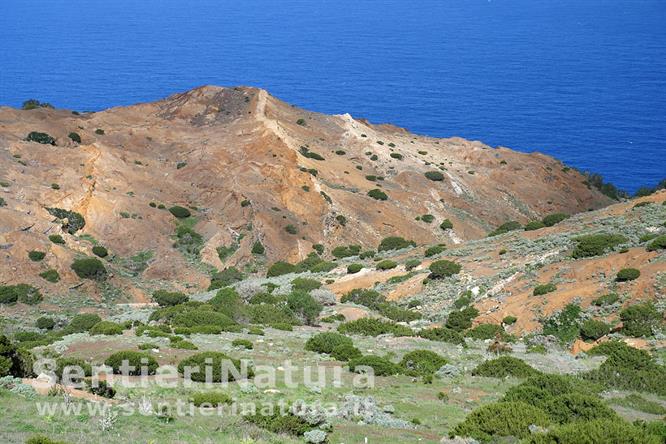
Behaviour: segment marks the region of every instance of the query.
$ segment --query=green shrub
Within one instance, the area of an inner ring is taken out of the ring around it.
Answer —
[[[433,215],[429,214],[424,214],[419,217],[420,220],[426,223],[431,223],[433,222],[435,218]]]
[[[47,211],[53,216],[62,221],[62,228],[70,234],[74,234],[85,226],[85,221],[84,217],[80,214],[76,212],[62,209],[58,208],[46,208]],[[63,243],[65,242],[56,242],[49,236],[52,242],[57,243]]]
[[[622,398],[611,398],[610,402],[615,405],[623,406],[639,411],[655,415],[666,415],[666,408],[661,405],[660,403],[646,399],[638,394],[630,394]]]
[[[63,381],[66,376],[71,382],[80,382],[74,377],[82,372],[84,376],[89,377],[92,375],[92,366],[83,359],[70,357],[61,357],[56,360],[56,368],[54,371],[59,381]]]
[[[626,269],[622,269],[617,273],[616,280],[616,281],[621,282],[629,281],[637,279],[640,275],[640,271],[638,269],[632,268],[624,268]]]
[[[347,266],[347,272],[350,274],[354,274],[359,272],[363,269],[363,265],[362,264],[354,263]]]
[[[431,263],[429,267],[431,273],[429,277],[436,279],[449,277],[459,273],[462,267],[457,263],[446,260],[439,260]]]
[[[408,271],[410,271],[417,267],[421,264],[421,261],[417,259],[410,259],[405,262],[405,269]]]
[[[262,336],[264,335],[264,331],[260,328],[255,326],[254,327],[250,327],[248,330],[248,334],[253,335],[257,335]]]
[[[79,278],[84,278],[96,280],[102,280],[106,278],[106,270],[102,262],[95,258],[85,258],[81,259],[77,259],[72,263],[71,267]]]
[[[88,331],[96,324],[103,320],[96,314],[76,314],[71,320],[66,330],[71,333],[84,332]]]
[[[488,237],[491,237],[507,233],[511,231],[519,230],[523,228],[519,222],[515,221],[510,221],[504,223],[497,228],[495,230],[488,234]]]
[[[367,355],[352,359],[349,363],[349,367],[350,371],[359,373],[365,370],[361,367],[369,367],[373,369],[375,376],[389,376],[397,374],[401,372],[401,367],[386,359],[379,356],[371,355]]]
[[[311,351],[319,353],[331,354],[335,348],[342,345],[350,346],[354,347],[351,338],[335,332],[323,332],[314,335],[307,340],[305,344],[305,350]]]
[[[92,335],[118,335],[122,334],[123,330],[122,325],[109,321],[101,321],[94,325],[88,332]]]
[[[56,144],[55,138],[46,133],[34,131],[29,133],[25,140],[31,142],[55,146]]]
[[[472,326],[472,320],[477,317],[479,313],[477,309],[471,306],[459,311],[453,311],[449,313],[445,326],[453,330],[460,332],[464,331]]]
[[[619,301],[619,296],[615,293],[610,293],[601,296],[592,301],[592,304],[596,306],[602,306],[611,305]]]
[[[45,257],[47,253],[40,251],[33,250],[28,253],[28,255],[29,259],[36,262],[42,261]]]
[[[236,347],[240,347],[249,350],[253,349],[253,344],[250,340],[244,339],[234,339],[232,342],[232,346]]]
[[[656,251],[666,249],[666,235],[661,235],[659,236],[654,238],[646,247],[647,251]]]
[[[304,419],[291,413],[283,414],[278,410],[272,414],[264,414],[260,412],[252,415],[245,415],[243,419],[261,428],[277,434],[284,434],[296,436],[301,436],[314,428]]]
[[[347,293],[341,297],[341,303],[347,303],[349,302],[365,306],[369,308],[376,308],[380,304],[386,302],[386,300],[384,296],[375,290],[369,289],[360,289],[355,289]]]
[[[147,370],[147,374],[154,375],[158,367],[157,361],[150,355],[146,353],[127,350],[114,353],[105,360],[105,364],[113,369],[113,373],[117,374],[121,374],[123,361],[127,361],[128,365],[135,367],[129,370],[129,375],[141,375],[141,367],[145,367]]]
[[[581,309],[577,304],[568,304],[562,311],[543,321],[543,335],[552,335],[556,337],[561,341],[568,344],[579,336],[580,328],[579,324]]]
[[[236,324],[229,316],[222,313],[204,309],[195,309],[177,313],[172,319],[171,323],[173,326],[188,327],[192,327],[208,325],[217,326],[223,328]]]
[[[251,323],[269,325],[274,327],[276,324],[297,325],[300,323],[288,307],[265,304],[259,305],[251,305],[247,307]]]
[[[440,245],[436,245],[426,249],[424,253],[425,257],[431,257],[439,254],[446,250],[445,246]]]
[[[95,134],[100,135],[104,135],[105,133],[106,132],[102,129],[99,128],[95,130]]]
[[[4,335],[0,335],[0,377],[11,375],[15,377],[22,378],[33,377],[33,359],[31,353],[22,348],[26,346],[22,343],[20,347],[11,342],[9,338]]]
[[[382,239],[378,248],[378,252],[384,251],[388,251],[397,250],[410,247],[415,247],[416,243],[413,241],[404,239],[404,238],[396,236],[392,236]]]
[[[64,441],[58,441],[50,438],[44,435],[34,435],[30,437],[30,438],[26,440],[25,444],[70,444]]]
[[[576,244],[571,256],[576,259],[601,255],[621,244],[625,243],[629,240],[622,235],[602,233],[591,235],[581,236],[573,239]]]
[[[564,213],[554,213],[546,216],[542,219],[543,224],[548,227],[554,226],[555,225],[570,217],[568,215]]]
[[[662,316],[651,302],[633,304],[620,312],[620,318],[623,324],[622,331],[626,335],[635,337],[652,336],[654,329],[659,326],[662,321]]]
[[[188,296],[180,292],[171,292],[164,290],[156,290],[152,296],[153,300],[161,307],[173,306],[185,303],[189,300]]]
[[[600,419],[592,421],[580,421],[549,428],[545,434],[536,434],[529,437],[524,444],[579,444],[583,443],[590,444],[659,444],[663,442],[658,437],[654,436],[639,428],[620,420],[611,418],[609,419]]]
[[[444,230],[453,229],[453,225],[451,221],[449,219],[445,219],[440,225],[440,229]]]
[[[376,269],[379,270],[387,270],[395,268],[398,264],[394,261],[389,259],[386,259],[381,261],[376,264]]]
[[[517,317],[509,315],[503,318],[502,323],[506,325],[512,325],[516,323],[517,321]]]
[[[355,256],[359,254],[362,246],[356,245],[350,245],[348,246],[339,246],[334,248],[331,252],[333,256],[340,259],[347,257]]]
[[[450,436],[456,436],[471,437],[484,442],[491,441],[494,437],[511,436],[518,438],[526,438],[530,436],[530,425],[536,425],[542,427],[549,425],[549,419],[543,411],[531,405],[521,402],[500,402],[483,406],[473,411],[463,422],[459,424],[451,431]]]
[[[585,340],[596,340],[610,333],[611,327],[604,322],[592,319],[588,319],[581,324],[580,330],[581,338]]]
[[[292,289],[295,290],[309,292],[315,289],[320,289],[322,284],[318,280],[307,278],[302,278],[298,277],[291,281]]]
[[[497,337],[499,334],[502,338],[505,334],[504,330],[501,325],[484,323],[485,324],[480,324],[466,333],[466,336],[474,339],[483,340],[492,339]]]
[[[251,250],[252,254],[261,255],[265,253],[265,248],[262,243],[258,240],[254,242]]]
[[[366,194],[370,197],[376,200],[386,201],[388,199],[388,195],[381,190],[376,188],[371,190]]]
[[[362,355],[361,351],[357,349],[357,348],[350,344],[339,344],[333,348],[330,354],[335,360],[346,362],[355,359],[360,358]]]
[[[325,249],[324,245],[320,244],[314,244],[312,247],[319,255],[323,255],[324,253]]]
[[[0,197],[0,207],[2,207],[6,206],[6,200],[5,202],[4,198]]]
[[[422,317],[420,313],[407,309],[401,307],[396,305],[397,304],[387,302],[387,303],[378,304],[375,308],[381,315],[394,321],[399,322],[409,322],[413,321]]]
[[[429,171],[424,174],[426,178],[432,181],[443,181],[444,177],[444,176],[441,172],[435,171]]]
[[[284,228],[287,233],[294,235],[298,233],[298,231],[297,227],[292,224],[289,224]]]
[[[104,247],[99,245],[95,245],[92,249],[92,253],[97,256],[101,258],[107,257],[108,255],[108,250]]]
[[[81,143],[81,138],[79,134],[75,132],[70,132],[68,135],[69,138],[73,141],[77,143]]]
[[[376,253],[372,250],[368,250],[360,253],[359,252],[359,257],[360,259],[364,259],[373,258],[374,257]]]
[[[307,158],[319,161],[321,161],[325,160],[325,158],[319,154],[315,152],[310,151],[307,147],[301,146],[299,150],[300,154]]]
[[[175,217],[179,219],[187,218],[191,216],[191,214],[190,210],[181,206],[173,206],[168,209],[171,214]]]
[[[438,354],[428,350],[414,350],[404,355],[399,364],[404,370],[404,373],[411,376],[421,376],[432,375],[440,369],[443,365],[447,363],[446,359]]]
[[[503,356],[495,359],[486,361],[478,366],[472,371],[472,375],[477,376],[500,378],[505,378],[509,376],[520,378],[526,378],[541,373],[520,359],[508,356]]]
[[[294,272],[296,267],[292,264],[283,261],[279,261],[274,263],[268,268],[267,273],[267,277],[274,277]]]
[[[198,407],[216,407],[232,403],[233,401],[231,397],[224,392],[214,391],[207,391],[203,392],[194,392],[190,398],[191,403]]]
[[[453,306],[457,309],[461,309],[470,305],[473,301],[473,295],[471,291],[465,291],[454,301]]]
[[[363,318],[343,323],[338,326],[338,331],[343,334],[356,334],[368,336],[376,336],[384,334],[392,334],[395,336],[412,336],[413,332],[410,328],[394,323],[394,322],[371,318]]]
[[[43,299],[39,289],[36,288],[27,284],[16,284],[18,285],[0,286],[0,304],[11,304],[19,302],[29,305],[35,305],[40,303]]]
[[[300,318],[305,323],[308,325],[312,325],[316,320],[323,307],[308,293],[300,291],[293,291],[287,298],[287,304],[289,309]]]
[[[245,275],[235,267],[229,267],[221,271],[214,273],[211,278],[211,282],[208,289],[209,291],[222,288],[243,280]]]
[[[546,284],[542,284],[535,287],[533,291],[533,295],[535,296],[544,295],[548,293],[556,291],[557,289],[556,285],[552,283],[548,283]]]
[[[40,329],[50,330],[54,328],[55,326],[55,322],[53,318],[44,316],[39,318],[36,321],[35,326]]]
[[[524,230],[527,231],[532,231],[540,229],[545,227],[546,225],[541,221],[530,221],[524,226]]]
[[[191,356],[181,361],[178,365],[178,370],[180,374],[185,374],[186,367],[191,367],[199,371],[191,373],[191,380],[198,382],[206,382],[206,374],[209,370],[211,378],[208,382],[230,382],[235,380],[234,370],[241,375],[249,378],[253,376],[253,372],[251,368],[242,364],[240,360],[233,359],[223,353],[217,352],[203,352]],[[247,369],[246,375],[241,370]]]
[[[65,242],[65,241],[61,235],[55,234],[53,235],[49,235],[49,239],[52,243],[59,244],[64,244]]]
[[[444,342],[455,344],[464,344],[464,339],[462,335],[456,331],[450,328],[440,327],[436,327],[422,330],[418,332],[418,335],[423,338],[433,341]]]
[[[277,330],[286,331],[293,331],[293,326],[294,324],[283,322],[274,322],[268,325],[271,327]]]

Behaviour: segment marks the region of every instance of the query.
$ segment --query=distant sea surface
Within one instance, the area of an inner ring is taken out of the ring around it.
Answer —
[[[351,114],[375,122],[390,122],[421,134],[440,137],[459,136],[528,152],[540,150],[580,169],[596,172],[631,193],[640,185],[653,185],[666,176],[666,0],[246,0],[242,1],[204,0],[2,0],[0,7],[0,104],[15,106],[32,97],[61,107],[85,111],[154,100],[204,84],[259,86],[290,103],[318,112]]]

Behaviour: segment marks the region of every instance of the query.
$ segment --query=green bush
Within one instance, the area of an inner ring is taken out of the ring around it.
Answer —
[[[277,434],[284,434],[296,436],[301,436],[314,428],[304,419],[291,413],[283,414],[277,411],[271,415],[260,412],[252,415],[245,415],[243,419],[261,428]]]
[[[536,434],[529,437],[523,442],[527,444],[620,444],[660,444],[663,442],[658,437],[654,436],[639,428],[620,420],[611,418],[609,419],[600,419],[592,421],[580,421],[549,428],[545,434]]]
[[[527,231],[532,231],[540,229],[545,227],[546,225],[541,221],[530,221],[524,226],[524,230]]]
[[[592,301],[592,304],[596,306],[602,306],[611,305],[619,301],[619,296],[615,293],[610,293],[601,296]]]
[[[109,321],[101,321],[94,325],[88,332],[92,335],[118,335],[122,334],[123,330],[123,326],[119,324]]]
[[[447,218],[440,224],[440,229],[445,230],[453,229],[453,225],[451,221]]]
[[[262,243],[258,240],[254,242],[251,250],[252,254],[261,255],[265,253],[265,248]]]
[[[70,357],[61,357],[56,360],[56,368],[54,371],[59,381],[61,382],[66,378],[73,382],[81,382],[74,376],[80,375],[81,371],[85,377],[90,377],[92,374],[92,366],[83,359]]]
[[[267,277],[274,277],[286,274],[295,272],[296,267],[292,264],[283,261],[279,261],[274,263],[268,268],[267,273]]]
[[[339,361],[344,361],[344,362],[359,358],[363,355],[357,348],[350,344],[339,344],[333,348],[330,354],[333,358]]]
[[[616,280],[616,281],[620,282],[624,282],[633,280],[637,279],[640,275],[640,271],[638,269],[632,268],[624,268],[626,269],[622,269],[617,273]]]
[[[301,146],[299,150],[299,151],[304,157],[315,160],[320,161],[326,160],[325,159],[325,158],[319,154],[315,152],[310,151],[307,147]]]
[[[176,206],[169,207],[168,211],[174,216],[179,219],[187,218],[191,216],[191,214],[190,210],[181,206]]]
[[[322,305],[306,292],[298,291],[293,291],[287,298],[287,304],[288,308],[302,320],[306,325],[312,325],[317,319],[322,309]]]
[[[40,251],[33,250],[28,253],[28,255],[29,259],[36,262],[42,261],[45,257],[47,253]]]
[[[323,332],[314,335],[307,340],[305,344],[305,350],[311,351],[319,353],[331,354],[336,347],[343,345],[354,347],[351,338],[335,332]]]
[[[232,342],[232,346],[236,347],[240,347],[249,350],[253,349],[253,344],[250,340],[244,339],[234,339]]]
[[[154,375],[158,367],[157,361],[150,355],[146,353],[127,350],[114,353],[105,360],[105,364],[113,369],[113,374],[119,374],[121,373],[123,361],[127,361],[128,365],[135,367],[129,370],[129,375],[141,375],[141,367],[145,367],[147,370],[147,374]]]
[[[456,426],[450,433],[451,437],[457,436],[470,437],[486,442],[491,441],[494,437],[511,436],[518,438],[526,438],[530,436],[530,425],[536,425],[542,427],[548,426],[550,421],[543,411],[531,405],[521,402],[500,402],[483,406],[475,410],[461,423]]]
[[[613,419],[620,420],[616,413],[610,408],[606,406],[600,398],[593,396],[577,393],[567,393],[555,397],[545,405],[545,410],[553,422],[561,424],[577,421],[589,421],[597,419]]]
[[[421,376],[432,375],[440,369],[443,365],[447,363],[446,359],[438,354],[428,350],[414,350],[404,355],[399,364],[404,370],[404,373],[411,376]]]
[[[41,302],[43,298],[39,290],[32,286],[25,284],[16,284],[18,285],[0,286],[0,304],[11,304],[19,302],[29,305],[35,305]]]
[[[511,231],[519,230],[524,227],[518,222],[516,221],[510,221],[504,223],[497,228],[495,230],[488,234],[488,237],[491,237],[507,233]]]
[[[394,322],[371,318],[363,318],[343,323],[338,326],[338,331],[343,334],[356,334],[368,336],[376,336],[384,334],[391,334],[395,336],[412,336],[413,332],[410,328],[394,323]]]
[[[405,269],[408,271],[410,271],[417,267],[421,264],[421,261],[417,259],[408,259],[405,263]]]
[[[53,216],[62,221],[62,228],[71,235],[82,229],[85,225],[85,221],[84,217],[80,214],[76,212],[62,209],[58,208],[46,208],[47,211]],[[52,242],[57,243],[65,243],[63,242],[56,242],[49,236]]]
[[[171,347],[175,349],[194,350],[198,350],[198,347],[193,343],[189,341],[180,338],[177,340],[171,340]]]
[[[359,289],[354,289],[341,297],[341,303],[349,303],[349,302],[365,306],[369,308],[376,308],[380,304],[386,302],[386,300],[384,296],[375,290],[357,288]]]
[[[53,318],[44,316],[39,318],[36,321],[35,326],[40,329],[49,330],[53,329],[55,326],[55,321]]]
[[[652,240],[646,247],[647,251],[656,251],[666,249],[666,235],[660,235]]]
[[[321,288],[322,284],[318,280],[307,278],[302,278],[298,277],[291,281],[292,289],[295,290],[309,292],[315,289]]]
[[[472,292],[468,290],[464,292],[454,301],[453,306],[458,309],[461,309],[470,305],[473,301],[473,296]]]
[[[432,181],[443,181],[444,177],[445,176],[441,173],[437,171],[429,171],[424,174],[426,178]]]
[[[70,322],[66,329],[70,333],[84,332],[88,331],[96,324],[103,320],[96,314],[89,314],[85,313],[83,314],[78,314],[73,317]]]
[[[72,263],[71,267],[77,275],[78,277],[96,280],[102,280],[106,278],[106,270],[102,262],[95,258],[85,258],[81,259],[77,259]]]
[[[60,275],[56,270],[52,269],[44,271],[45,272],[39,273],[39,277],[43,278],[43,279],[52,283],[57,283],[60,279]]]
[[[655,328],[659,326],[662,321],[662,316],[651,302],[633,304],[620,312],[620,318],[623,324],[622,331],[625,335],[636,337],[652,336]]]
[[[223,353],[217,352],[203,352],[191,356],[181,361],[178,365],[178,370],[180,374],[185,374],[186,367],[192,367],[198,371],[191,374],[192,381],[201,382],[206,382],[206,376],[207,370],[213,370],[210,372],[211,378],[209,382],[230,382],[235,380],[234,370],[241,375],[249,378],[253,376],[253,370],[247,366],[243,366],[240,360],[233,359]],[[243,368],[247,369],[246,375],[242,373]]]
[[[472,320],[477,317],[479,313],[477,309],[471,306],[459,311],[454,311],[450,312],[447,318],[445,325],[446,327],[456,331],[461,332],[471,327],[472,325]]]
[[[297,227],[292,224],[287,224],[289,225],[285,226],[285,231],[290,234],[294,235],[298,233],[298,231]]]
[[[359,254],[362,246],[356,245],[350,245],[348,246],[339,246],[334,248],[331,252],[333,256],[339,259],[355,256]]]
[[[5,202],[4,198],[0,197],[0,207],[2,207],[6,206],[6,200]]]
[[[464,339],[462,335],[456,331],[450,328],[440,327],[436,327],[422,330],[418,332],[418,335],[423,338],[433,341],[444,342],[455,344],[464,344]]]
[[[376,264],[376,269],[379,270],[387,270],[395,268],[398,264],[394,261],[389,259],[386,259],[381,261]]]
[[[227,404],[231,404],[233,401],[231,397],[225,393],[217,391],[207,391],[203,392],[197,392],[193,393],[190,399],[191,403],[198,407],[216,407],[221,406]]]
[[[70,444],[64,441],[58,441],[50,438],[44,435],[34,435],[30,437],[30,438],[26,440],[25,444]]]
[[[512,325],[516,323],[517,321],[517,317],[509,315],[503,318],[502,323],[506,325]]]
[[[359,373],[365,370],[361,367],[369,367],[373,369],[375,376],[389,376],[401,373],[401,367],[386,359],[379,356],[371,355],[367,355],[352,359],[349,363],[349,367],[350,371]]]
[[[180,292],[171,292],[164,290],[156,290],[152,296],[153,300],[161,307],[173,306],[185,303],[189,300],[189,297],[184,294]]]
[[[616,397],[610,399],[610,402],[614,405],[624,406],[638,411],[655,415],[666,415],[666,407],[662,406],[659,402],[649,400],[637,394],[633,393],[622,398]]]
[[[564,213],[554,213],[546,216],[542,219],[543,224],[548,227],[554,226],[555,225],[570,217],[568,215]]]
[[[449,277],[459,273],[462,267],[458,264],[454,262],[446,260],[439,260],[431,263],[429,267],[431,273],[430,277],[434,279],[443,278]]]
[[[46,133],[34,131],[30,132],[26,138],[26,141],[55,146],[56,144],[55,138]]]
[[[446,250],[445,246],[440,245],[436,245],[426,249],[424,253],[425,257],[431,257],[439,254]]]
[[[548,283],[546,284],[542,284],[535,287],[533,291],[533,295],[535,296],[544,295],[548,293],[556,291],[557,289],[556,285],[552,283]]]
[[[483,340],[491,339],[495,338],[499,335],[502,338],[505,334],[504,330],[501,325],[484,323],[485,324],[480,324],[466,333],[466,336],[474,339]]]
[[[105,247],[98,245],[96,245],[92,247],[92,253],[97,256],[101,258],[107,257],[108,255],[108,251]]]
[[[413,241],[404,239],[404,238],[396,236],[392,236],[382,239],[378,248],[378,252],[384,251],[388,251],[397,250],[410,247],[415,247],[416,243]]]
[[[208,289],[209,291],[222,288],[243,280],[245,276],[237,268],[232,266],[225,269],[221,271],[214,273],[211,278],[211,282]]]
[[[363,269],[363,265],[362,264],[354,263],[347,266],[347,273],[352,274],[358,273],[359,272]]]
[[[251,305],[247,307],[251,323],[269,325],[275,327],[276,324],[297,325],[300,323],[288,307],[265,304],[259,305]]]
[[[81,138],[79,134],[75,132],[70,132],[68,135],[69,138],[73,141],[77,143],[81,143]]]
[[[33,359],[31,353],[23,349],[11,342],[9,338],[4,335],[0,335],[0,377],[9,375],[20,378],[29,377],[33,377]],[[21,347],[25,345],[21,343]]]
[[[381,190],[376,188],[371,190],[366,194],[370,197],[376,200],[386,201],[388,199],[388,195]]]
[[[172,326],[191,327],[210,325],[223,328],[235,325],[235,322],[227,315],[215,311],[203,309],[195,309],[178,313],[173,318],[171,322]]]
[[[420,216],[416,219],[418,219],[426,223],[431,223],[433,222],[435,218],[433,215],[429,214],[425,214]]]
[[[580,319],[581,307],[575,304],[568,304],[562,311],[543,321],[543,335],[553,335],[563,342],[568,343],[574,340],[579,336],[580,328]]]
[[[573,239],[576,244],[571,256],[576,259],[601,255],[621,244],[625,243],[629,240],[622,235],[614,234],[601,233],[591,235],[581,236]]]
[[[472,371],[472,375],[497,378],[505,378],[509,376],[520,378],[526,378],[541,373],[520,359],[508,356],[503,356],[495,359],[486,361],[478,366]]]
[[[61,235],[55,234],[53,235],[49,235],[49,239],[52,243],[59,244],[65,244],[65,241]]]
[[[611,327],[604,322],[592,319],[588,319],[581,324],[580,331],[581,338],[585,340],[596,340],[610,333]]]

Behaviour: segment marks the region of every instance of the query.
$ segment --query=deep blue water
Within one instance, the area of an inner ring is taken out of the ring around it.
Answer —
[[[526,151],[540,151],[556,156],[572,166],[601,173],[619,187],[632,191],[642,184],[653,184],[666,175],[666,4],[665,0],[237,0],[2,0],[0,6],[0,103],[15,106],[32,97],[71,109],[92,110],[156,99],[203,84],[260,86],[287,102],[325,113],[347,113],[376,122],[391,122],[430,136],[459,136]]]

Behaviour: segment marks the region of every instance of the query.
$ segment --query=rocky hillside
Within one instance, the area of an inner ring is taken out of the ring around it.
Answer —
[[[146,295],[165,282],[181,289],[206,289],[212,273],[233,266],[248,273],[263,272],[268,264],[278,260],[296,262],[305,258],[320,243],[328,253],[336,246],[355,244],[374,249],[382,238],[393,235],[408,237],[419,245],[441,243],[449,246],[484,237],[502,223],[513,220],[523,223],[557,211],[570,214],[606,206],[612,201],[585,183],[585,177],[544,154],[526,154],[456,138],[438,139],[419,136],[389,125],[374,125],[347,115],[328,116],[295,108],[255,88],[223,88],[206,86],[153,103],[86,113],[46,108],[27,110],[0,108],[0,284],[29,283],[56,297],[71,297],[71,291],[117,301],[146,301]],[[77,257],[91,256],[94,245],[106,247],[111,275],[104,290],[81,281],[69,266]],[[38,274],[56,269],[60,281],[46,284]],[[186,208],[192,216],[178,219],[167,210],[175,206]],[[27,258],[30,250],[47,253],[39,262]],[[61,244],[48,238],[60,234]]]

